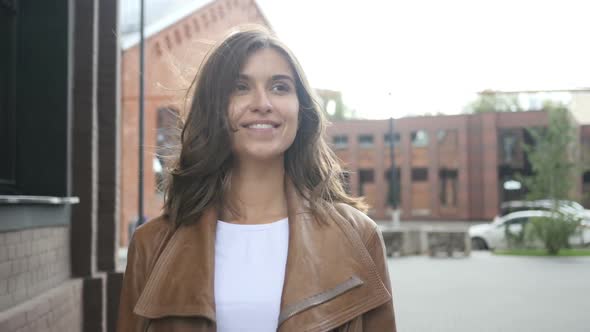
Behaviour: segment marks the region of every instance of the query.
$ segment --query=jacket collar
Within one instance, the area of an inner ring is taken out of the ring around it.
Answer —
[[[334,209],[331,219],[321,223],[313,217],[306,202],[298,193],[290,179],[286,178],[286,190],[289,224],[289,247],[281,304],[281,312],[279,320],[280,331],[303,330],[303,326],[324,326],[340,324],[349,319],[342,313],[359,314],[369,310],[387,301],[390,296],[379,276],[376,268],[358,234],[347,221]],[[215,322],[214,275],[215,234],[218,214],[212,208],[196,223],[179,227],[157,260],[135,307],[135,314],[149,318],[159,318],[169,316],[200,316]]]

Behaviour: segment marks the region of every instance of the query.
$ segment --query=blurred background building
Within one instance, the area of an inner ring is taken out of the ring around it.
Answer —
[[[521,145],[533,142],[526,128],[543,127],[548,125],[547,111],[533,111],[543,107],[542,101],[548,99],[547,95],[558,91],[500,92],[504,94],[518,94],[520,98],[530,100],[529,111],[507,112],[488,112],[473,114],[408,117],[394,120],[394,155],[402,220],[490,220],[497,214],[500,203],[505,201],[525,199],[525,189],[517,180],[517,175],[531,176],[532,170]],[[328,131],[332,146],[347,171],[348,187],[352,194],[364,196],[371,207],[370,214],[374,219],[390,219],[391,211],[387,200],[391,173],[389,120],[334,120]],[[590,122],[587,118],[590,113],[588,102],[590,90],[573,91],[569,97],[569,108],[579,136],[583,161],[590,150]],[[579,186],[574,189],[586,207],[590,207],[590,172],[585,172],[579,180]]]

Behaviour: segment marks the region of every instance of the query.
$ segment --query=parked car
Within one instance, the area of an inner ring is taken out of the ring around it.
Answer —
[[[527,201],[513,201],[503,202],[500,206],[500,217],[518,211],[537,210],[541,210],[548,211],[553,209],[554,201],[547,199],[543,200]],[[580,204],[574,201],[560,200],[558,203],[558,210],[562,213],[574,216],[586,223],[590,223],[590,210],[586,209]]]
[[[508,247],[506,236],[506,226],[514,234],[520,233],[523,229],[524,225],[528,223],[532,218],[541,217],[546,217],[551,218],[555,214],[545,210],[528,210],[524,211],[519,211],[510,213],[503,216],[497,216],[491,223],[474,225],[469,228],[469,233],[472,243],[472,248],[475,250],[500,249]],[[582,222],[580,229],[576,234],[572,235],[569,240],[571,245],[585,245],[590,243],[590,223]]]

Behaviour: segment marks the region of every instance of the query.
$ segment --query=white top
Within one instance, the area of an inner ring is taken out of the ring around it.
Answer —
[[[217,226],[215,246],[215,262],[214,291],[216,310],[217,332],[253,331],[258,332],[273,332],[277,330],[287,257],[289,232],[287,218],[268,224],[242,225],[218,221]]]

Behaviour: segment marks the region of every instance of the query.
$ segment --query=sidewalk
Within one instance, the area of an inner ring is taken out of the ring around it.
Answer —
[[[590,306],[590,257],[562,257],[558,258],[497,256],[488,252],[476,251],[467,259],[430,258],[423,256],[411,256],[388,259],[398,331],[435,332],[520,332],[524,331],[547,332],[561,331],[574,332],[590,331],[590,316],[587,311]]]

